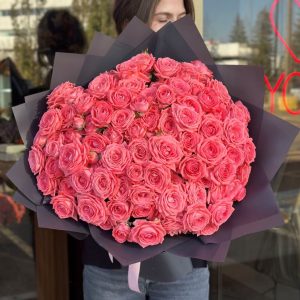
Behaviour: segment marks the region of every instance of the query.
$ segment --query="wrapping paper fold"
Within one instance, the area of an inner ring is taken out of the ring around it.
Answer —
[[[53,75],[51,83],[51,89],[65,81],[72,81],[79,85],[87,86],[88,82],[100,73],[114,68],[117,64],[146,49],[156,57],[170,57],[180,61],[201,60],[214,72],[214,76],[225,84],[233,99],[242,100],[249,110],[252,118],[249,128],[250,134],[256,145],[257,155],[248,185],[246,199],[236,205],[236,210],[228,221],[213,235],[204,237],[188,236],[167,237],[161,245],[148,247],[144,249],[131,243],[119,244],[113,238],[110,232],[104,231],[94,226],[70,220],[61,220],[54,213],[36,187],[35,179],[29,168],[27,160],[27,153],[14,165],[7,175],[20,191],[16,195],[15,199],[30,209],[37,212],[39,226],[49,228],[68,231],[78,238],[83,238],[90,234],[96,242],[114,256],[121,264],[126,265],[149,259],[163,253],[170,253],[175,256],[192,257],[212,261],[224,261],[230,245],[230,241],[244,235],[268,229],[282,224],[282,220],[271,188],[270,183],[283,161],[292,142],[298,133],[299,129],[263,110],[264,92],[263,70],[259,67],[249,66],[217,66],[210,55],[201,36],[197,30],[191,18],[187,16],[176,22],[165,26],[157,33],[150,30],[146,25],[136,18],[132,20],[122,34],[114,40],[101,34],[96,34],[86,55],[60,53],[56,53]],[[46,109],[45,98],[49,91],[26,97],[25,103],[13,108],[22,139],[29,150],[38,128],[38,121]]]

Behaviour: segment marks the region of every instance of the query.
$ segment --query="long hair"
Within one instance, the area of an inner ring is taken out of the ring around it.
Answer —
[[[40,21],[37,30],[38,56],[40,64],[44,66],[48,64],[52,65],[53,63],[55,52],[83,53],[86,45],[86,40],[84,32],[82,26],[77,18],[64,9],[53,9],[48,11],[47,11]],[[42,58],[45,55],[49,60],[45,62]]]
[[[124,28],[130,21],[134,16],[136,16],[145,23],[148,25],[160,0],[115,0],[115,4],[114,8],[113,17],[116,25],[116,29],[119,35],[123,30]],[[186,13],[191,15],[194,20],[194,6],[192,0],[183,0],[186,12]]]

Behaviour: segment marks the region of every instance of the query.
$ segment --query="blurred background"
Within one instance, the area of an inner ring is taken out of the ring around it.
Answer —
[[[11,107],[22,102],[25,95],[47,89],[51,75],[54,51],[81,53],[85,51],[95,31],[100,31],[112,37],[116,34],[111,14],[114,0],[0,0],[0,300],[8,299],[82,299],[81,282],[80,245],[64,233],[38,229],[34,216],[13,201],[14,187],[4,175],[18,158],[24,149],[17,131],[14,119],[11,112]],[[212,55],[219,64],[258,64],[263,66],[265,71],[265,110],[300,127],[300,0],[195,0],[196,16],[196,24],[203,36],[206,44]],[[272,184],[285,223],[283,227],[244,237],[233,242],[225,264],[211,264],[211,291],[210,299],[255,299],[300,300],[300,136],[298,135]],[[58,31],[62,38],[56,39]],[[57,14],[53,9],[62,11]],[[65,39],[71,41],[66,45]]]

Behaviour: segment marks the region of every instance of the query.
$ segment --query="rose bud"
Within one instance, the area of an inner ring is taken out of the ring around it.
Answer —
[[[85,121],[83,117],[78,115],[79,116],[75,116],[74,119],[73,123],[73,127],[78,130],[82,130],[83,129],[85,125]]]
[[[88,161],[87,159],[88,164],[94,164],[98,162],[99,158],[98,154],[96,152],[92,151],[90,151],[88,155]]]

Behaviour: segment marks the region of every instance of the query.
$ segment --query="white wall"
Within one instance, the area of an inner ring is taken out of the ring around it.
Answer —
[[[233,65],[234,64],[245,64],[249,58],[250,58],[253,51],[254,50],[245,44],[237,43],[220,43],[216,42],[206,41],[206,45],[208,49],[211,53],[218,61],[223,59],[223,61],[231,61]]]

